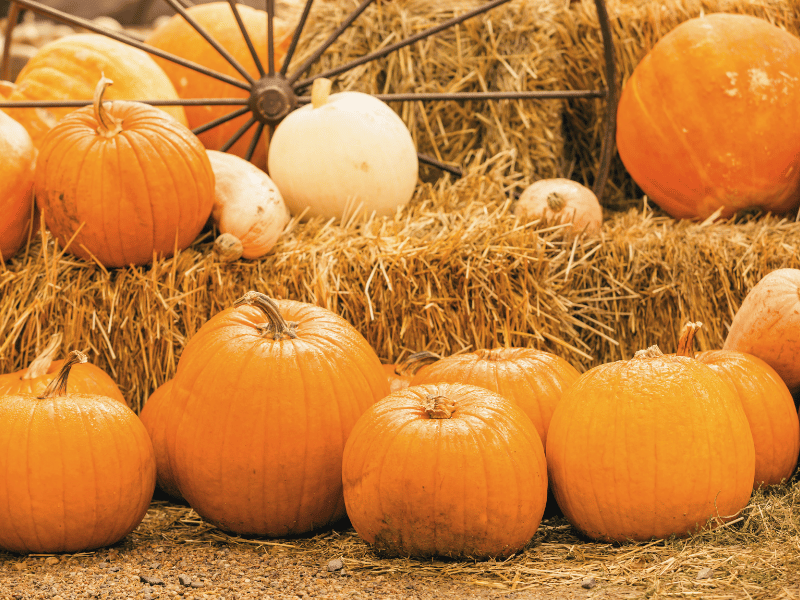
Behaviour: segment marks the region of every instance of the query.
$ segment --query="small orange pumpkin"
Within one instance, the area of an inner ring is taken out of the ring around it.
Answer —
[[[57,376],[43,393],[36,395],[25,392],[0,394],[0,469],[4,475],[0,480],[0,548],[17,553],[49,553],[86,551],[116,543],[137,527],[148,509],[155,485],[156,473],[152,446],[146,430],[134,412],[119,402],[100,395],[71,391],[69,381],[71,367],[87,358],[75,351],[66,361]]]
[[[342,475],[347,513],[358,534],[382,555],[395,556],[471,558],[506,557],[520,550],[531,540],[541,521],[547,496],[547,468],[541,441],[529,419],[520,409],[501,396],[475,385],[445,384],[413,386],[394,392],[368,409],[357,422],[345,446]]]
[[[166,422],[164,418],[166,404],[169,402],[172,381],[170,380],[161,385],[149,396],[142,409],[139,416],[149,435],[153,446],[156,463],[157,479],[157,486],[170,497],[177,500],[183,500],[176,483],[169,454],[166,447]]]
[[[32,195],[36,160],[36,150],[29,135],[23,126],[0,110],[0,261],[7,261],[20,249],[28,235],[34,204]]]

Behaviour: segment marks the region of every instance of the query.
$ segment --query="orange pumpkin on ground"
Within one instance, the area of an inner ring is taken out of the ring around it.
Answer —
[[[37,553],[82,552],[116,543],[137,527],[148,509],[155,485],[155,458],[148,434],[135,413],[121,403],[101,395],[71,391],[69,380],[71,367],[86,356],[76,352],[64,363],[58,375],[44,392],[38,395],[24,392],[0,394],[0,468],[5,475],[0,480],[0,548],[17,553]]]
[[[32,194],[36,160],[36,150],[29,135],[23,126],[0,110],[0,261],[7,261],[19,250],[28,236],[34,205]]]
[[[62,338],[62,334],[55,334],[51,338],[47,346],[31,363],[27,368],[9,374],[0,374],[0,395],[25,393],[39,396],[57,376],[64,364],[64,360],[53,360],[60,346]],[[70,391],[109,397],[123,404],[128,404],[116,383],[103,369],[87,362],[73,364],[69,375]]]
[[[735,314],[722,350],[734,350],[751,354],[763,360],[777,372],[793,394],[800,391],[800,301],[800,269],[780,268],[766,274],[747,294]]]
[[[719,211],[723,219],[742,209],[757,207],[778,214],[796,210],[800,202],[800,77],[800,39],[762,19],[747,15],[716,13],[687,20],[662,37],[634,69],[623,90],[618,105],[616,139],[619,154],[628,172],[650,198],[673,217],[705,219]]]
[[[171,379],[160,386],[149,396],[142,409],[139,416],[149,435],[153,446],[156,463],[157,484],[160,489],[173,499],[182,500],[175,478],[169,453],[167,452],[165,435],[166,431],[166,421],[164,420],[165,408],[170,399]]]
[[[554,409],[565,391],[581,374],[565,360],[551,353],[527,348],[499,348],[445,357],[420,371],[412,378],[411,385],[439,383],[460,383],[474,385],[488,389],[499,394],[521,408],[533,423],[545,447],[549,425]]]
[[[347,514],[358,534],[380,554],[394,556],[471,558],[506,557],[522,549],[534,535],[541,521],[547,496],[546,463],[541,441],[529,419],[520,409],[501,396],[475,385],[445,384],[413,386],[393,393],[369,408],[357,422],[345,446],[342,473]]]
[[[632,359],[599,365],[582,374],[565,392],[551,419],[546,449],[550,481],[555,498],[567,519],[578,529],[593,539],[618,542],[685,536],[705,526],[711,518],[730,519],[747,505],[753,488],[755,468],[755,449],[746,414],[733,388],[708,366],[688,357],[662,354],[656,346],[637,352]]]
[[[187,128],[159,109],[138,102],[120,101],[104,104],[101,99],[110,80],[101,79],[95,93],[94,105],[73,111],[48,132],[40,148],[35,180],[35,199],[52,234],[75,255],[88,260],[96,260],[107,268],[149,264],[155,255],[168,256],[189,246],[202,229],[211,213],[214,200],[214,174],[204,147]]]
[[[256,292],[249,292],[233,306],[215,315],[188,341],[181,355],[164,415],[166,445],[177,485],[183,497],[202,517],[222,529],[240,534],[276,537],[302,534],[327,525],[345,516],[341,474],[342,454],[346,439],[357,419],[372,403],[388,394],[388,382],[375,351],[354,327],[329,310],[306,303],[273,299]]]
[[[208,68],[216,72],[234,77],[245,82],[243,78],[181,15],[177,14],[147,37],[146,42],[154,47]],[[260,76],[228,2],[218,1],[189,7],[186,12],[243,66],[254,79],[258,80]],[[250,93],[246,90],[200,73],[159,57],[154,57],[173,83],[180,98],[247,98]],[[265,11],[238,4],[238,11],[265,71],[268,71],[267,38],[267,15]],[[198,135],[207,149],[217,150],[248,121],[249,115],[244,115]],[[189,128],[193,129],[238,110],[238,106],[202,106],[185,107]],[[276,71],[280,69],[294,30],[278,19],[274,22],[274,57]],[[255,129],[255,125],[228,151],[243,158],[251,142]],[[258,143],[251,162],[266,171],[266,144]]]
[[[697,331],[701,327],[701,323],[687,323],[680,338],[678,354],[694,358],[707,365],[735,388],[748,420],[755,447],[755,488],[777,484],[791,477],[797,464],[800,447],[800,420],[791,395],[786,385],[774,369],[755,356],[737,351],[713,350],[695,353],[693,349],[693,340]]]

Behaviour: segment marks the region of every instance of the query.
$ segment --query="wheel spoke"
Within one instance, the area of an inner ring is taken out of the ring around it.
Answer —
[[[313,3],[313,0],[307,0],[297,26],[296,27],[289,47],[286,54],[280,71],[283,76],[286,76],[290,62],[296,49],[297,44],[302,33]]]
[[[238,8],[237,0],[228,0],[235,19],[259,73],[263,77],[265,73],[264,69],[250,36],[247,31]]]
[[[261,137],[264,129],[264,124],[259,122],[255,132],[246,152],[245,156],[245,160],[250,161],[254,154],[257,144]]]
[[[250,74],[229,51],[220,44],[197,22],[177,0],[165,0],[175,10],[231,65],[252,86],[256,81]]]
[[[428,37],[439,32],[510,1],[511,0],[492,0],[492,1],[473,10],[448,20],[403,40],[324,72],[298,82],[296,77],[290,78],[290,83],[294,84],[295,89],[301,89],[311,84],[313,80],[319,77],[332,77],[352,69],[358,66],[387,55],[394,51]]]
[[[235,133],[231,137],[219,150],[223,152],[227,152],[247,131],[256,122],[256,118],[252,117]]]
[[[234,119],[251,111],[249,107],[245,107],[222,116],[192,130],[195,135],[199,135],[211,129]]]
[[[274,23],[274,0],[266,0],[267,16],[267,39],[268,61],[268,74],[271,78],[275,73],[274,38],[274,31],[273,27]]]
[[[158,49],[125,34],[106,28],[98,26],[91,21],[48,7],[33,0],[14,0],[18,4],[34,12],[77,27],[83,28],[121,42],[182,66],[232,85],[249,91],[251,87],[248,83],[227,75],[219,73],[191,61],[179,57]]]
[[[533,91],[511,91],[477,92],[427,93],[370,94],[384,102],[401,101],[454,101],[487,100],[541,99],[570,98],[597,98],[604,97],[607,92],[602,90],[537,90]],[[297,100],[298,104],[307,104],[311,102],[311,96],[299,96]]]
[[[357,17],[371,4],[372,0],[363,0],[361,4],[354,10],[320,47],[316,49],[312,55],[288,78],[289,84],[294,84],[301,75],[332,45]]]
[[[12,1],[7,16],[7,27],[3,43],[2,56],[0,60],[0,80],[5,80],[7,81],[11,79],[10,64],[10,51],[13,29],[15,28],[19,14],[19,7],[17,3]]]
[[[248,104],[248,99],[237,98],[233,99],[199,98],[186,98],[184,99],[167,99],[135,100],[136,102],[156,106],[239,106]],[[72,108],[84,106],[93,104],[93,99],[85,99],[83,100],[52,100],[22,101],[0,101],[0,108]],[[249,107],[245,107],[244,112],[250,111]]]
[[[603,0],[595,0],[596,7],[604,45],[605,70],[607,91],[606,96],[606,113],[601,155],[596,179],[592,190],[598,198],[602,197],[603,192],[610,169],[615,143],[617,97],[616,72],[612,32],[607,10]]]
[[[418,158],[419,162],[438,168],[441,170],[448,172],[458,177],[462,177],[463,173],[461,169],[442,162],[428,155],[422,153],[418,153]]]

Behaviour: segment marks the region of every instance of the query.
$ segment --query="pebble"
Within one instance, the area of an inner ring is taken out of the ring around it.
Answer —
[[[139,579],[144,583],[151,585],[157,585],[162,586],[166,583],[160,578],[156,576],[139,575]]]
[[[328,562],[327,566],[328,572],[334,572],[339,571],[343,569],[343,562],[339,557]]]
[[[590,576],[583,579],[581,583],[581,587],[585,589],[591,589],[596,586],[596,582],[595,578]]]
[[[700,570],[697,576],[697,580],[710,579],[713,577],[713,573],[714,573],[713,569],[708,567]]]
[[[51,557],[46,558],[45,563],[48,565],[54,565],[59,563],[60,562],[58,558],[54,556],[49,556]]]
[[[182,574],[178,576],[178,579],[181,585],[186,586],[190,586],[192,582],[192,578],[189,576]]]

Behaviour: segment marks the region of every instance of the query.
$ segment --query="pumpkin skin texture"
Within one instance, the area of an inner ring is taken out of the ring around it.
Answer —
[[[393,393],[371,407],[358,421],[346,445],[343,460],[344,495],[348,516],[359,535],[381,555],[394,556],[471,558],[506,557],[522,549],[534,535],[541,521],[547,496],[546,463],[541,441],[528,417],[503,397],[478,386],[445,383],[410,387]]]
[[[138,102],[118,101],[102,105],[100,118],[97,113],[99,103],[96,97],[95,106],[78,109],[63,118],[46,136],[40,149],[35,178],[35,199],[51,232],[63,247],[70,239],[69,252],[88,260],[95,259],[107,268],[149,264],[155,255],[168,256],[189,246],[203,228],[211,213],[214,200],[214,174],[204,147],[188,129],[159,109]],[[100,128],[100,121],[104,118],[118,126],[120,130]]]
[[[600,365],[587,371],[565,392],[551,419],[546,449],[551,486],[556,500],[568,521],[590,538],[607,541],[645,540],[687,535],[706,525],[711,517],[730,518],[746,506],[752,492],[755,469],[755,450],[746,415],[732,387],[708,366],[688,357],[663,354],[655,347],[637,353],[633,359]]]
[[[16,253],[27,239],[34,205],[32,195],[36,157],[36,151],[29,135],[23,126],[0,110],[0,259],[5,262]]]
[[[621,94],[617,112],[617,148],[627,171],[648,196],[674,218],[707,218],[720,209],[723,219],[742,209],[755,207],[781,214],[794,209],[800,204],[800,79],[800,39],[766,21],[752,16],[718,13],[687,20],[662,37],[635,68]]]
[[[109,91],[108,99],[146,100],[154,99],[177,100],[179,96],[168,77],[148,53],[99,34],[87,33],[67,36],[46,44],[26,64],[18,75],[14,89],[8,94],[8,101],[67,100],[91,100],[98,80],[104,75],[115,82],[115,87]],[[75,109],[71,108],[16,108],[4,110],[27,129],[35,146],[39,148],[46,133],[62,118]],[[161,109],[185,126],[187,122],[183,106],[172,106]]]
[[[530,220],[539,218],[563,224],[570,223],[572,232],[578,234],[596,235],[601,230],[603,219],[602,208],[597,197],[591,190],[577,182],[563,178],[537,180],[523,191],[513,209],[514,214],[522,218]]]
[[[240,534],[274,537],[302,534],[331,523],[346,515],[342,495],[341,463],[344,444],[356,420],[372,403],[388,394],[388,382],[377,356],[366,340],[341,317],[321,307],[288,300],[274,300],[251,291],[233,306],[212,317],[188,342],[179,361],[166,414],[166,438],[177,486],[188,503],[205,519],[224,530]]]
[[[43,398],[24,392],[0,395],[0,467],[5,475],[0,482],[0,548],[17,553],[46,553],[86,551],[116,543],[138,526],[148,509],[155,484],[155,461],[149,436],[135,413],[121,403],[99,395],[73,392],[65,389]]]
[[[169,401],[172,382],[169,380],[160,386],[149,396],[142,409],[139,416],[150,437],[153,447],[156,464],[157,486],[170,497],[177,500],[182,500],[175,478],[169,453],[167,452],[165,435],[166,429],[166,423],[164,419],[165,407]]]
[[[277,127],[270,143],[268,158],[268,172],[282,194],[291,214],[299,215],[308,209],[303,218],[345,219],[355,214],[383,216],[392,216],[412,198],[418,177],[418,158],[412,137],[402,119],[386,104],[372,96],[358,92],[344,92],[328,95],[331,83],[318,78],[312,85],[312,103],[290,113]]]
[[[181,15],[177,14],[147,37],[146,43],[177,56],[186,59],[215,71],[245,81],[241,76]],[[189,7],[186,12],[196,21],[258,81],[260,76],[228,2],[214,2]],[[249,94],[246,90],[200,73],[159,57],[154,58],[171,80],[181,98],[246,98]],[[268,70],[267,13],[239,3],[237,7],[264,69]],[[205,147],[211,150],[219,150],[248,120],[247,114],[198,135]],[[207,106],[185,107],[189,126],[193,129],[233,112],[239,107],[231,106]],[[291,39],[292,30],[276,18],[274,22],[274,51],[275,69],[279,70]],[[254,127],[227,151],[240,157],[245,157],[253,136]],[[251,162],[263,170],[266,170],[266,145],[260,142],[256,147]]]
[[[733,319],[722,349],[744,352],[762,359],[778,373],[793,394],[800,391],[800,300],[800,269],[782,268],[769,272],[748,292]]]
[[[443,382],[476,385],[497,393],[521,408],[533,423],[545,447],[549,425],[553,412],[563,393],[581,374],[564,359],[548,352],[524,348],[499,348],[491,350],[485,350],[446,357],[427,366],[412,378],[412,385],[426,384]]]

